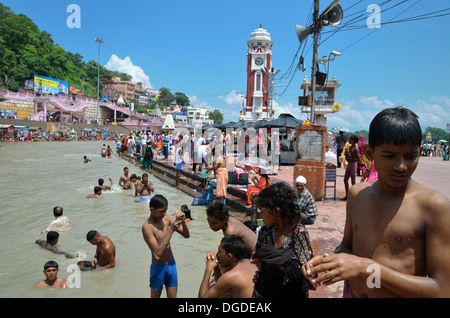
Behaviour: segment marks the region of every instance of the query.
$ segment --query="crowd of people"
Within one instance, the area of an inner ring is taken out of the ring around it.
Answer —
[[[350,186],[349,180],[353,186],[356,182],[356,177],[361,176],[361,182],[368,182],[376,180],[378,176],[377,170],[375,166],[375,161],[368,151],[369,145],[364,136],[351,135],[347,138],[341,130],[335,140],[335,144],[337,163],[337,167],[339,168],[343,165],[345,169],[344,179],[345,195],[341,200],[346,200],[348,191]],[[425,142],[422,146],[421,156],[426,156],[441,157],[444,155],[448,155],[449,151],[448,147],[443,143],[440,144]]]
[[[198,297],[279,298],[307,298],[310,291],[323,284],[328,285],[344,281],[344,297],[450,297],[449,247],[450,205],[449,199],[411,179],[423,150],[420,126],[416,115],[406,108],[398,107],[382,110],[370,124],[370,138],[364,150],[367,159],[377,162],[377,177],[374,181],[355,184],[347,189],[347,213],[342,243],[332,251],[323,251],[319,254],[314,253],[306,225],[314,223],[316,210],[308,195],[306,178],[299,176],[293,186],[283,182],[271,183],[258,192],[254,200],[264,222],[261,227],[250,226],[229,215],[227,204],[220,199],[211,201],[206,207],[206,217],[211,231],[222,231],[223,237],[217,249],[206,254],[204,272],[198,292]],[[177,211],[174,218],[166,215],[168,202],[163,195],[153,195],[149,201],[150,216],[142,226],[142,235],[152,254],[152,262],[150,270],[150,297],[161,297],[162,289],[166,288],[167,297],[176,297],[178,286],[177,264],[173,253],[171,239],[175,232],[188,240],[190,235],[185,212]],[[89,232],[86,237],[91,244],[97,245],[96,254],[91,264],[99,263],[100,268],[112,268],[116,248],[109,239],[95,232]],[[345,158],[355,172],[361,155],[356,145],[359,141],[359,137],[351,136]],[[57,278],[57,264],[45,264],[44,271],[47,281],[36,286],[64,286],[64,282]],[[35,242],[51,249],[58,237],[52,236],[47,243]],[[133,184],[131,175],[123,180],[123,188]],[[54,223],[68,225],[66,219]],[[50,226],[47,233],[54,232]]]

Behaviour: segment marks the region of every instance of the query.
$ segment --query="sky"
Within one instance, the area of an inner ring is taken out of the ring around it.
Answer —
[[[206,108],[210,110],[218,109],[223,113],[225,122],[238,120],[247,84],[246,56],[250,34],[261,26],[270,33],[272,41],[273,67],[280,70],[275,79],[274,109],[276,118],[280,113],[289,113],[302,120],[309,119],[298,105],[298,96],[304,95],[300,87],[305,76],[311,79],[313,38],[309,37],[301,47],[295,31],[295,25],[310,26],[314,0],[246,0],[242,1],[174,0],[157,1],[151,0],[120,1],[79,0],[0,0],[15,13],[27,15],[41,30],[50,33],[54,41],[67,51],[81,54],[84,61],[97,60],[99,44],[94,41],[97,36],[105,40],[100,46],[100,63],[109,69],[127,73],[133,76],[133,82],[142,82],[156,90],[166,86],[172,93],[183,92],[189,97],[192,105]],[[450,2],[445,0],[340,0],[339,4],[345,15],[339,27],[324,26],[320,34],[318,52],[319,59],[335,51],[342,53],[327,65],[318,65],[321,72],[327,71],[330,79],[335,76],[341,84],[337,92],[337,102],[343,106],[339,112],[326,115],[328,128],[345,127],[352,131],[367,130],[373,117],[384,108],[400,106],[408,107],[418,115],[422,129],[433,127],[445,129],[450,121],[450,15],[414,21],[391,23],[450,8]],[[304,58],[306,71],[296,68],[301,54]],[[333,0],[321,0],[319,12],[323,11]],[[373,3],[380,8],[380,14],[368,9]],[[378,28],[370,28],[370,23],[380,23]]]

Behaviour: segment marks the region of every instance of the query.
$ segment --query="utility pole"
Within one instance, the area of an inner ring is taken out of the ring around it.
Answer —
[[[311,82],[312,97],[311,112],[311,117],[310,119],[312,124],[314,124],[315,118],[315,109],[316,79],[317,66],[318,48],[318,38],[321,26],[319,22],[319,0],[314,0],[314,8],[313,17],[314,23],[313,25],[314,29],[314,33],[313,37],[314,41],[313,48],[313,54]]]
[[[98,37],[94,40],[99,44],[98,49],[98,76],[97,81],[98,79],[97,86],[97,112],[96,119],[98,125],[99,119],[99,84],[100,62],[100,45],[105,42],[104,41],[102,38],[98,38]]]

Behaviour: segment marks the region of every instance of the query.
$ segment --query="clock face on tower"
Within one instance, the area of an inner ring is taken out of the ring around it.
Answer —
[[[255,64],[258,66],[261,66],[262,65],[264,61],[263,58],[259,57],[258,56],[255,60]]]

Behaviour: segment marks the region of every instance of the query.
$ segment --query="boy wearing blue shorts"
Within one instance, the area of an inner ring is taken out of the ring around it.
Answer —
[[[185,216],[183,212],[176,211],[174,220],[166,214],[168,207],[168,201],[163,195],[154,195],[149,204],[150,210],[150,216],[142,227],[142,231],[143,237],[150,249],[152,254],[152,263],[150,269],[150,278],[151,298],[160,298],[164,285],[166,288],[167,298],[176,298],[178,285],[176,264],[171,247],[170,240],[174,232],[177,232],[185,238],[190,238],[189,230],[185,222]]]

